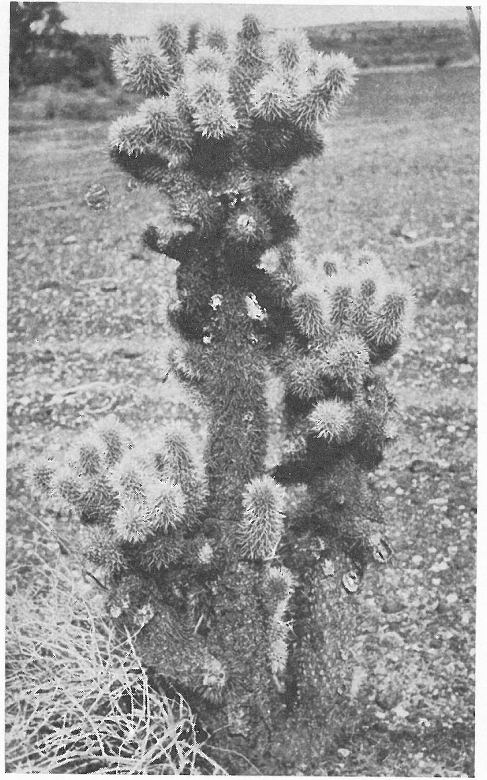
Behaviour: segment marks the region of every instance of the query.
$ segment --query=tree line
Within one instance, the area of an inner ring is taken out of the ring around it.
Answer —
[[[69,81],[80,87],[93,87],[101,82],[114,83],[114,78],[111,62],[111,50],[118,37],[105,34],[80,34],[66,29],[62,26],[66,18],[56,2],[10,2],[10,60],[9,81],[11,90],[20,90],[28,86]]]

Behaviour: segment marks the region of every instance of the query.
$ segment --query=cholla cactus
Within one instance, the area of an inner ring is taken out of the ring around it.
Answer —
[[[149,225],[142,238],[152,250],[177,260],[177,300],[169,307],[169,319],[184,341],[169,357],[173,373],[200,395],[210,414],[203,469],[183,433],[169,429],[156,440],[136,445],[111,422],[80,444],[58,475],[52,465],[36,467],[35,482],[46,490],[55,489],[76,507],[87,530],[85,550],[88,561],[105,567],[111,591],[109,607],[112,618],[132,630],[149,669],[193,697],[206,725],[228,743],[243,739],[246,753],[268,750],[267,736],[279,718],[279,733],[302,753],[316,724],[325,721],[347,669],[347,651],[354,628],[354,596],[368,560],[385,561],[391,551],[382,534],[382,515],[366,475],[382,458],[393,403],[381,365],[399,348],[406,327],[412,297],[407,289],[390,281],[380,262],[364,252],[354,261],[323,255],[305,263],[294,241],[299,230],[291,211],[293,188],[284,173],[299,160],[322,153],[321,123],[331,116],[353,84],[355,67],[344,55],[322,56],[312,51],[303,34],[264,35],[256,17],[247,15],[234,41],[214,27],[200,29],[196,48],[186,55],[183,38],[171,24],[160,29],[153,41],[120,43],[113,58],[122,83],[145,97],[134,115],[117,121],[109,132],[113,160],[132,176],[168,197],[175,227]],[[272,470],[266,467],[269,421],[265,385],[270,370],[283,379],[283,448]]]

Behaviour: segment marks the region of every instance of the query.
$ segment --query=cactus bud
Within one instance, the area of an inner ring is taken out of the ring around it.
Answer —
[[[273,557],[279,543],[283,528],[284,490],[270,477],[265,476],[255,479],[247,485],[243,498],[245,514],[240,528],[241,550],[243,557],[254,559],[269,559]]]
[[[354,436],[353,419],[353,412],[350,405],[338,400],[325,400],[318,403],[312,412],[309,417],[312,429],[317,437],[334,444],[343,444],[351,440]]]

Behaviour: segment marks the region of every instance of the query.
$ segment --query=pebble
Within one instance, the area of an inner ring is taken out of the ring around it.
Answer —
[[[448,565],[446,561],[440,561],[442,562],[435,563],[430,567],[430,571],[432,571],[436,573],[439,572],[444,571],[448,569]]]
[[[398,599],[391,599],[386,600],[382,606],[382,612],[385,614],[393,614],[401,611],[406,608],[404,603]]]
[[[405,718],[409,715],[409,711],[401,704],[398,704],[393,710],[394,713],[400,718]]]

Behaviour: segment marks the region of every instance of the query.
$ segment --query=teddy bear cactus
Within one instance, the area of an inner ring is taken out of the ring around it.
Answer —
[[[320,254],[305,261],[295,242],[299,229],[292,212],[293,186],[284,173],[300,160],[323,153],[322,127],[354,84],[354,64],[342,54],[324,56],[311,49],[305,36],[297,32],[265,34],[254,15],[246,15],[234,40],[217,27],[203,27],[190,54],[178,26],[162,23],[153,39],[124,40],[114,49],[114,67],[123,85],[144,97],[134,115],[119,118],[110,129],[111,157],[124,171],[169,200],[173,226],[148,224],[142,239],[154,251],[177,261],[177,299],[169,306],[169,320],[179,336],[170,353],[171,371],[201,397],[208,414],[208,434],[203,453],[184,425],[158,431],[152,440],[135,441],[117,420],[104,420],[74,447],[63,467],[51,462],[36,465],[33,478],[42,489],[55,491],[77,509],[84,532],[85,560],[105,571],[110,618],[134,635],[142,659],[155,677],[185,693],[219,743],[234,746],[241,740],[247,754],[262,757],[279,734],[299,751],[307,748],[310,730],[323,723],[348,673],[346,657],[354,632],[355,598],[367,561],[389,558],[380,507],[367,475],[382,459],[394,401],[386,383],[385,363],[401,345],[412,300],[407,288],[389,279],[380,261],[363,251],[352,261]],[[279,377],[282,389],[280,445],[269,452],[270,433],[275,427],[266,388],[270,376]]]

